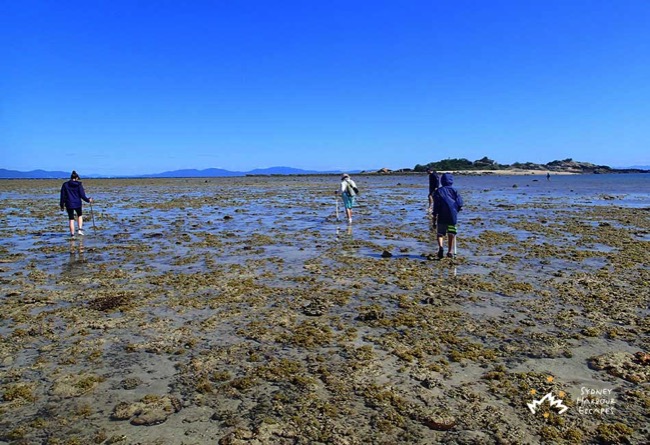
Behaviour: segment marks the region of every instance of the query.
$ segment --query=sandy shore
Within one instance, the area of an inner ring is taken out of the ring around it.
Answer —
[[[492,175],[505,176],[546,176],[548,172],[552,176],[580,175],[585,173],[579,172],[540,170],[516,169],[505,169],[503,170],[437,170],[437,174],[450,173],[455,175],[470,176]],[[374,172],[364,172],[361,174],[380,175],[393,175],[397,176],[408,175],[425,175],[425,172],[410,172],[406,173],[398,172],[392,172],[389,170],[384,171]]]
[[[484,175],[488,174],[491,175],[509,175],[513,176],[528,175],[537,175],[546,176],[549,172],[551,176],[558,175],[570,175],[581,174],[583,173],[560,171],[551,171],[529,170],[511,169],[506,170],[483,170],[461,171],[448,171],[451,173],[463,175],[471,174]]]
[[[59,181],[0,181],[0,444],[438,444],[643,443],[648,437],[650,322],[648,303],[650,223],[648,209],[618,207],[600,193],[574,200],[535,192],[531,187],[465,188],[457,259],[435,259],[435,233],[425,212],[426,188],[414,185],[412,191],[394,177],[364,178],[353,225],[337,221],[330,177],[152,180],[95,180],[84,183],[95,200],[94,223],[86,206],[86,237],[65,238],[65,219],[57,209]]]

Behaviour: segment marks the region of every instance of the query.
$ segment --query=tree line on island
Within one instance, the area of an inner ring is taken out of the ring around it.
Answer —
[[[636,169],[615,169],[608,166],[576,161],[570,158],[562,160],[555,160],[545,164],[538,164],[530,162],[516,162],[512,164],[501,164],[485,156],[479,160],[471,161],[465,158],[451,158],[425,164],[418,164],[411,170],[417,172],[425,172],[429,169],[437,171],[467,171],[490,170],[533,170],[557,172],[590,173],[638,172],[647,172],[646,170]]]

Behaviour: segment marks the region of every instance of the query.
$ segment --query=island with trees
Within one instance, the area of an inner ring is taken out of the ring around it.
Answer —
[[[512,164],[501,164],[485,156],[480,159],[473,161],[463,158],[451,158],[424,164],[418,164],[412,169],[391,170],[384,168],[377,171],[379,173],[405,173],[410,172],[421,173],[431,169],[437,171],[448,171],[485,174],[494,173],[527,172],[531,174],[540,173],[586,174],[623,173],[649,173],[649,170],[637,169],[617,169],[603,165],[597,165],[592,163],[576,161],[570,158],[562,160],[555,160],[545,164],[538,164],[530,162],[516,162]]]

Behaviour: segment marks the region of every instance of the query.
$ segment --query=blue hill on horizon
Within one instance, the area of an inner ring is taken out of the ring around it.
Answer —
[[[189,177],[220,177],[239,176],[243,176],[245,173],[229,171],[222,169],[212,168],[200,170],[196,169],[184,169],[152,174],[138,175],[133,177],[154,178],[166,178]]]
[[[236,171],[232,171],[221,169],[213,168],[201,170],[193,169],[189,169],[170,171],[156,174],[144,175],[137,176],[141,177],[224,177],[240,176],[255,175],[286,175],[315,174],[338,173],[341,171],[326,171],[306,170],[289,167],[277,166],[279,167],[273,167],[261,169],[254,169],[246,172]]]
[[[50,171],[40,170],[40,169],[24,172],[14,170],[0,169],[0,178],[13,179],[61,179],[70,177],[70,172],[54,171]]]
[[[340,173],[340,170],[334,171],[326,171],[306,170],[289,167],[280,166],[261,169],[256,169],[245,172],[224,170],[226,169],[211,168],[202,170],[196,169],[183,169],[152,174],[132,175],[101,175],[93,174],[83,175],[87,178],[149,178],[216,177],[228,177],[252,175],[289,175],[312,174],[329,174]],[[34,170],[26,172],[4,169],[0,169],[0,179],[66,179],[70,177],[70,172],[56,171]],[[350,173],[357,173],[357,170]]]

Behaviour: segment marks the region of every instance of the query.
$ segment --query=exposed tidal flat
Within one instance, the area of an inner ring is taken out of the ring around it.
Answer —
[[[89,205],[84,205],[86,237],[67,238],[67,218],[58,208],[59,180],[0,180],[0,443],[23,444],[432,444],[643,443],[649,439],[650,383],[650,189],[646,175],[555,176],[550,180],[526,176],[455,177],[466,204],[460,215],[457,259],[434,260],[435,234],[426,213],[427,176],[354,176],[362,192],[352,226],[336,218],[337,176],[261,177],[144,180],[84,180],[85,191],[94,198],[94,228]]]

